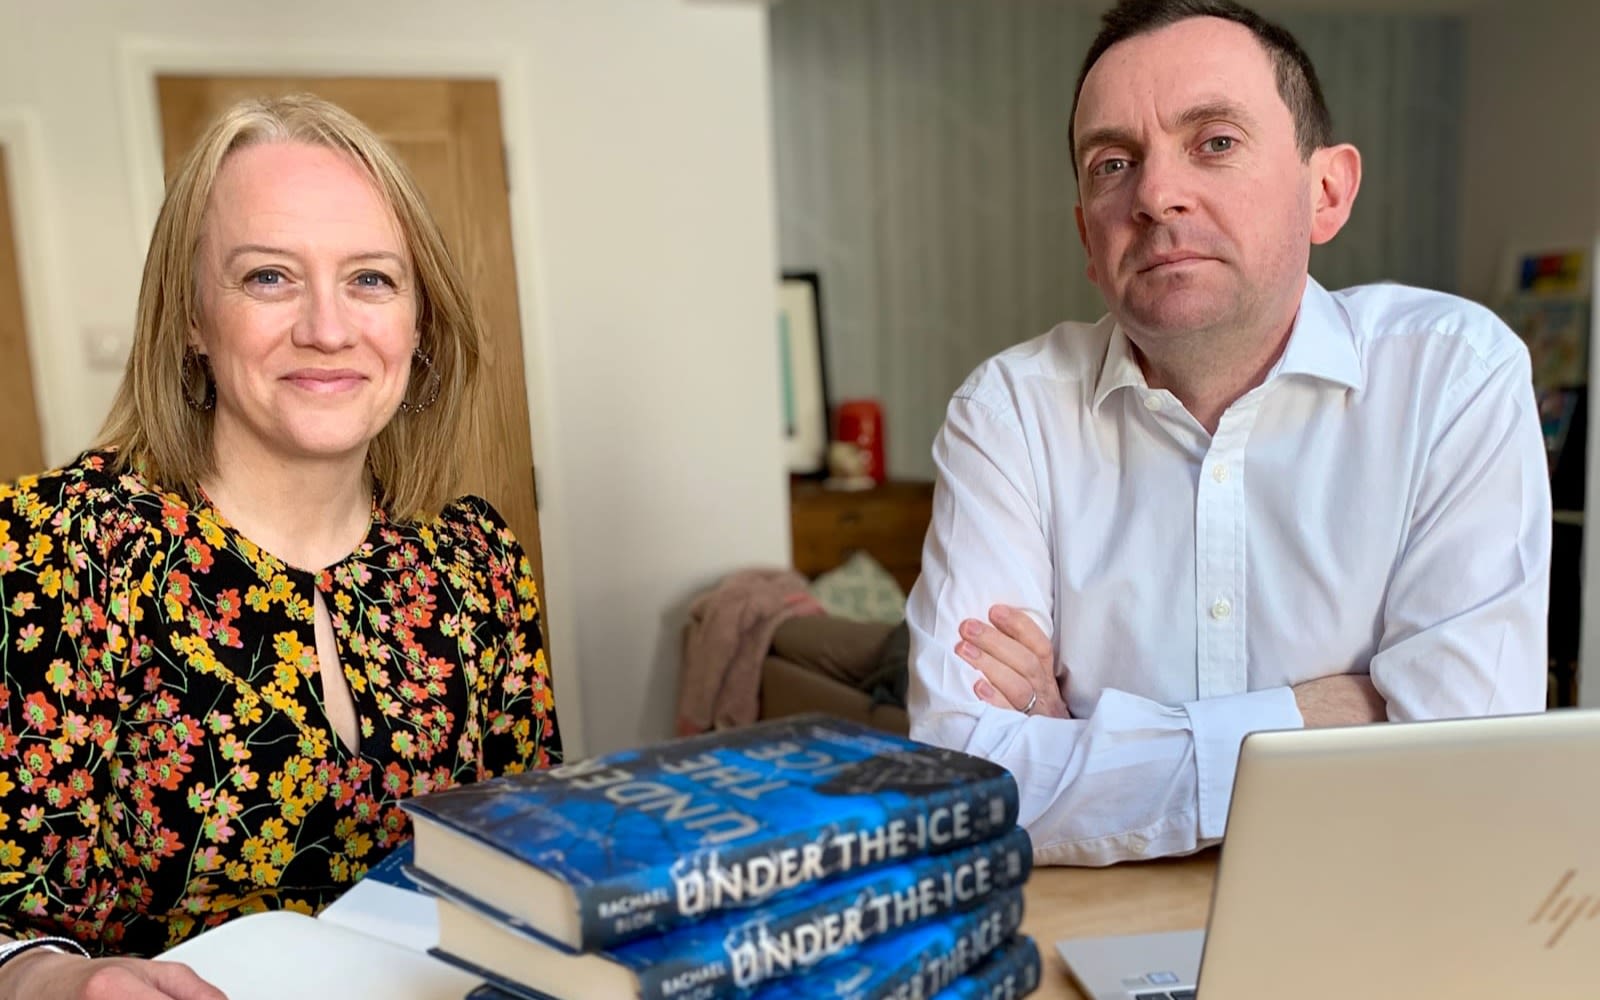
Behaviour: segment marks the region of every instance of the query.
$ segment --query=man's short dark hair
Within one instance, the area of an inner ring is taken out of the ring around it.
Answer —
[[[1310,59],[1290,32],[1232,0],[1121,0],[1102,17],[1102,29],[1087,52],[1077,80],[1069,129],[1075,175],[1077,170],[1075,118],[1084,82],[1091,69],[1106,51],[1119,42],[1193,18],[1214,17],[1240,24],[1250,30],[1264,47],[1273,63],[1278,91],[1290,111],[1295,123],[1296,140],[1302,159],[1333,142],[1331,117]]]

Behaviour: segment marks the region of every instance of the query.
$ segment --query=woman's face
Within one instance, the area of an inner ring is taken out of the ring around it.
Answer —
[[[396,219],[373,184],[348,155],[323,147],[282,141],[252,146],[228,155],[221,167],[205,210],[198,256],[200,322],[190,335],[195,349],[209,356],[216,383],[214,439],[218,462],[292,462],[364,457],[366,448],[394,415],[406,391],[417,335],[417,296],[412,264]]]

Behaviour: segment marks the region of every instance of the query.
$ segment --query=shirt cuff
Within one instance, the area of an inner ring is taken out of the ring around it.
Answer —
[[[1259,730],[1303,728],[1303,721],[1291,687],[1269,689],[1190,702],[1183,706],[1189,717],[1195,747],[1200,838],[1207,840],[1221,838],[1224,833],[1241,743],[1248,733]]]

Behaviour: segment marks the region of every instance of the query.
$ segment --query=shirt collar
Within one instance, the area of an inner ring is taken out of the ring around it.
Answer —
[[[1096,385],[1093,400],[1093,410],[1097,412],[1105,398],[1118,389],[1130,387],[1140,389],[1147,387],[1146,379],[1134,356],[1131,344],[1118,321],[1113,323],[1108,345]]]
[[[1277,363],[1267,377],[1268,381],[1282,375],[1301,374],[1336,383],[1359,391],[1365,383],[1354,336],[1348,318],[1339,304],[1315,279],[1308,276],[1305,291],[1287,344]],[[1146,388],[1147,383],[1120,323],[1114,323],[1094,393],[1093,409],[1097,411],[1105,398],[1120,388]]]
[[[1364,375],[1349,318],[1337,300],[1314,279],[1308,277],[1306,289],[1288,343],[1268,379],[1282,375],[1301,374],[1340,384],[1359,391],[1364,387]]]

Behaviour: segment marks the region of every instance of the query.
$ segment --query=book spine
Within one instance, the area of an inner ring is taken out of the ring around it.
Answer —
[[[996,777],[903,798],[876,822],[846,821],[828,825],[823,817],[813,828],[723,849],[707,848],[689,852],[642,880],[637,874],[625,880],[601,880],[586,886],[575,886],[582,928],[581,950],[606,950],[645,935],[660,934],[719,911],[759,905],[802,886],[928,854],[937,854],[992,839],[1015,827],[1018,809],[1017,786],[1008,773]]]
[[[931,919],[980,906],[998,892],[1023,884],[1032,869],[1032,843],[1024,830],[1016,827],[1003,836],[977,845],[837,879],[755,909],[721,916],[671,935],[622,946],[614,955],[637,972],[642,1000],[714,1000],[735,995],[771,979],[794,974],[876,938]]]
[[[1019,933],[1007,944],[976,967],[967,975],[936,995],[933,1000],[1018,1000],[1031,994],[1038,988],[1041,976],[1041,959],[1035,940]]]
[[[913,1000],[936,995],[992,954],[1020,928],[1023,910],[1021,889],[1014,889],[996,898],[993,905],[975,912],[981,915],[979,919],[964,927],[953,943],[924,947],[905,968],[898,982],[893,982],[869,995],[863,994],[858,1000]]]
[[[431,948],[429,954],[482,979],[483,983],[466,994],[463,1000],[561,1000],[563,999],[506,979],[494,972],[474,965],[449,954]]]
[[[874,946],[826,964],[809,975],[777,980],[754,995],[762,1000],[796,1000],[827,996],[839,1000],[915,1000],[936,995],[980,963],[1019,930],[1023,912],[1023,898],[1019,887],[995,895],[983,907],[876,941]]]
[[[1020,927],[1023,905],[1021,890],[1015,888],[996,895],[979,908],[925,924],[877,940],[853,952],[824,963],[806,973],[771,981],[747,996],[755,1000],[813,1000],[822,996],[835,1000],[918,1000],[933,996],[1001,946]]]

